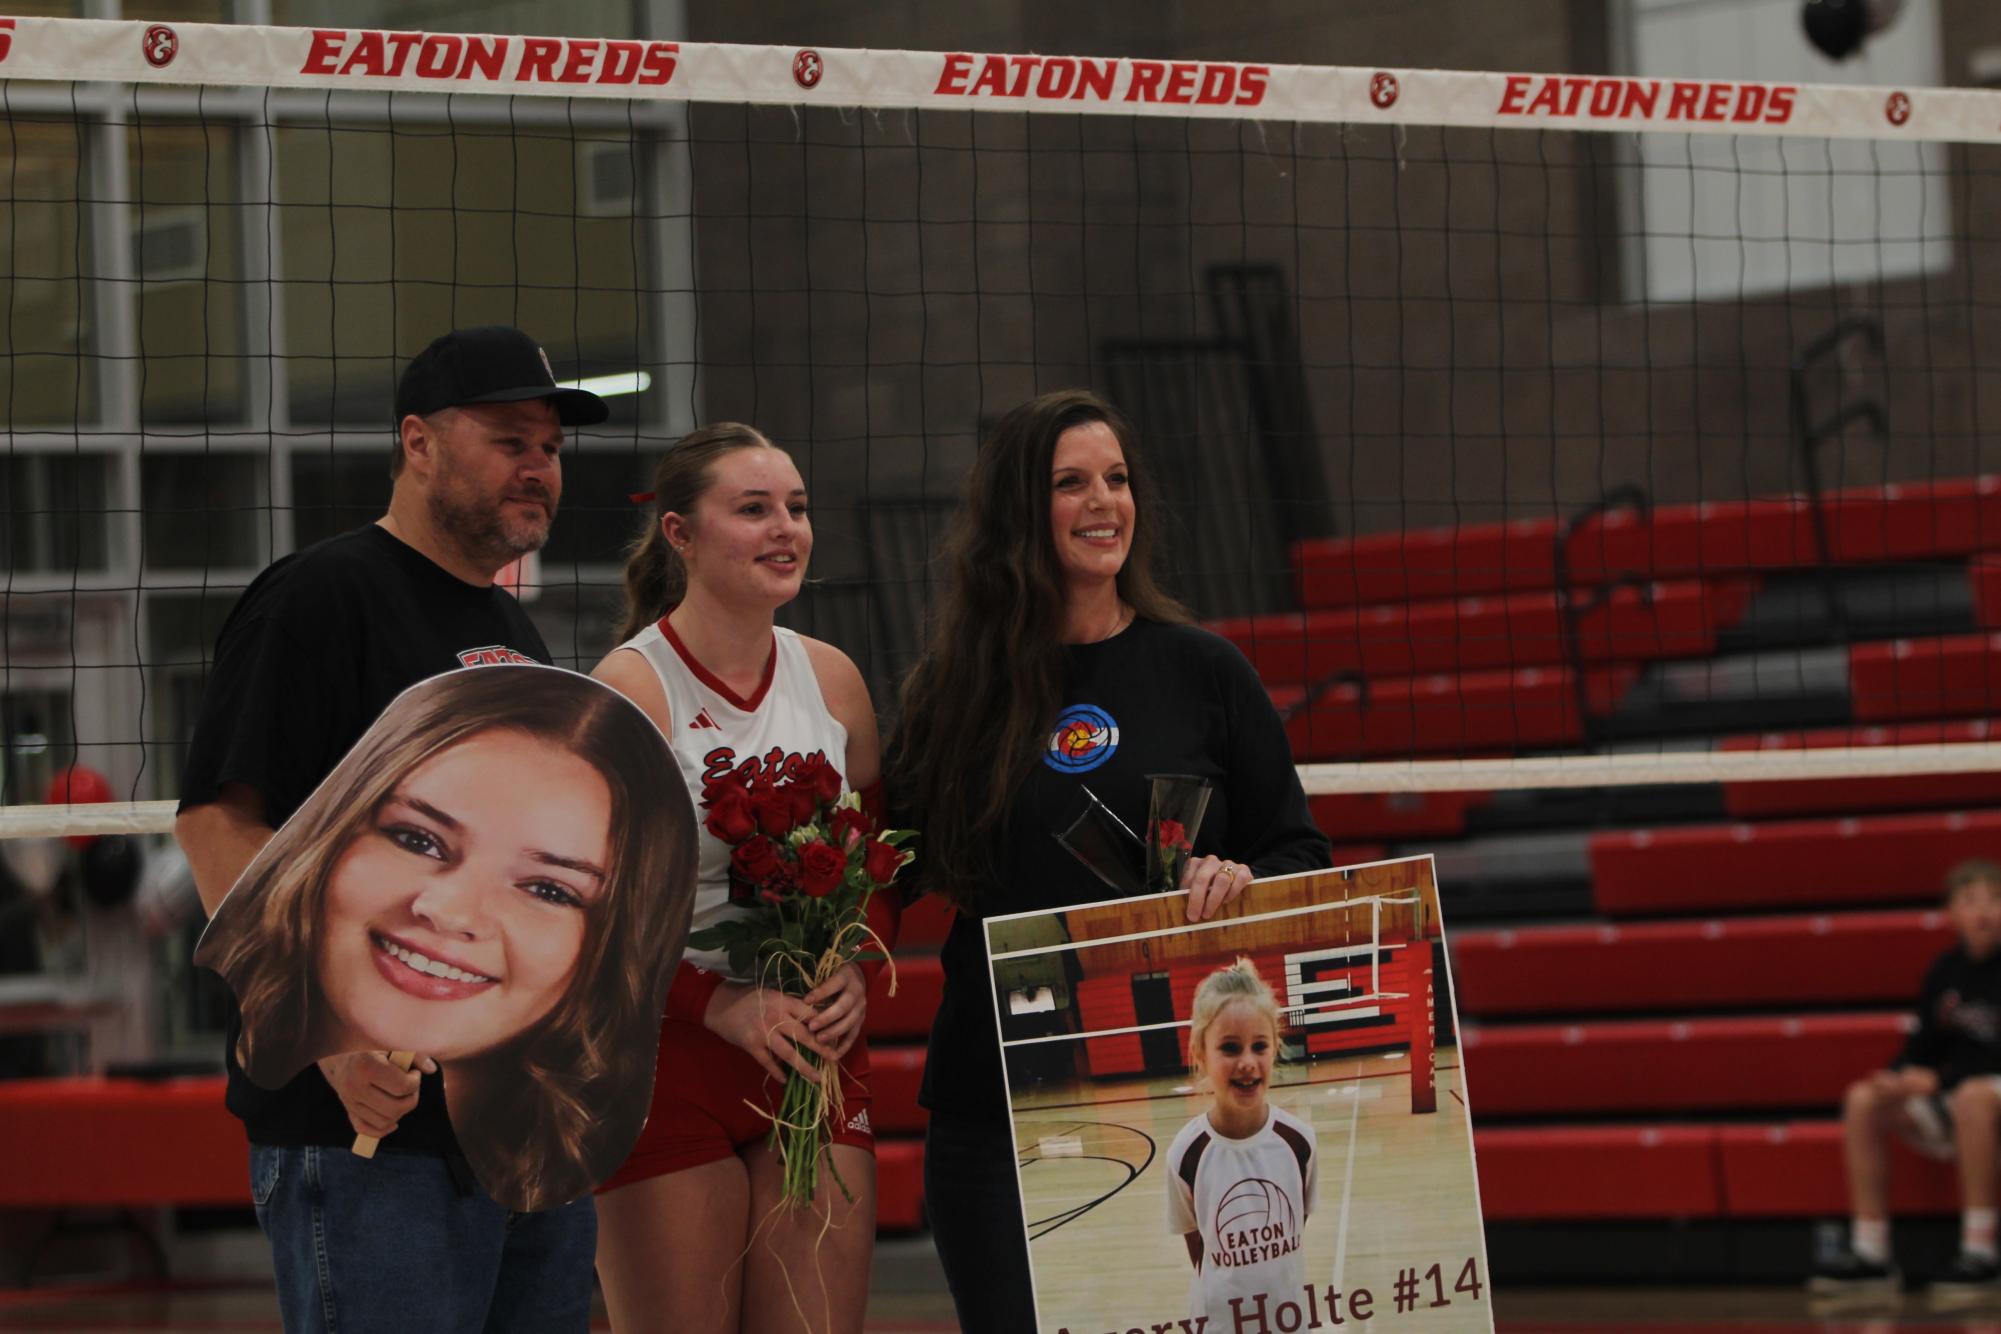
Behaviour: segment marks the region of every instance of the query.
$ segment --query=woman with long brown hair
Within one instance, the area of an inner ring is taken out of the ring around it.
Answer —
[[[647,1108],[647,1066],[628,1057],[634,1042],[651,1035],[666,983],[658,960],[679,950],[686,933],[695,857],[694,824],[685,802],[674,820],[671,761],[663,738],[618,693],[555,667],[500,666],[449,673],[405,690],[269,842],[222,904],[195,957],[231,982],[246,1018],[238,1058],[259,1085],[279,1088],[315,1059],[355,1050],[413,1049],[442,1064],[454,1131],[489,1194],[518,1210],[547,1209],[585,1196],[629,1151]]]
[[[1187,612],[1161,588],[1152,564],[1163,513],[1131,427],[1112,407],[1087,390],[1047,393],[1006,413],[980,446],[947,554],[946,586],[929,645],[906,683],[887,771],[896,823],[921,829],[916,884],[947,896],[959,911],[943,952],[946,986],[927,1057],[922,1101],[931,1110],[925,1155],[926,1203],[963,1330],[1013,1332],[1036,1327],[982,918],[1052,908],[1104,899],[1106,886],[1051,837],[1074,822],[1094,794],[1132,829],[1146,828],[1152,773],[1196,774],[1214,789],[1182,882],[1193,921],[1240,895],[1250,878],[1327,866],[1329,844],[1312,825],[1280,721],[1252,667],[1229,643],[1190,624]]]
[[[598,1270],[615,1330],[689,1331],[861,1330],[874,1237],[875,1167],[864,1044],[860,1039],[869,969],[853,963],[802,999],[731,974],[724,955],[690,953],[672,990],[658,1034],[660,1069],[651,1119],[631,1157],[599,1194]],[[656,468],[644,530],[629,555],[623,642],[594,671],[640,706],[670,740],[684,782],[694,794],[727,772],[777,777],[817,759],[841,773],[845,787],[867,795],[877,784],[879,761],[874,713],[861,674],[841,651],[774,625],[774,612],[799,593],[814,540],[804,484],[790,457],[748,425],[721,423],[697,430],[669,449]],[[844,1189],[823,1169],[811,1208],[784,1205],[780,1162],[767,1140],[789,1068],[814,1075],[804,1051],[817,1055],[841,1082],[843,1117],[829,1152]],[[693,926],[703,928],[741,911],[730,896],[729,848],[704,828]],[[887,894],[871,904],[879,932],[893,937]]]

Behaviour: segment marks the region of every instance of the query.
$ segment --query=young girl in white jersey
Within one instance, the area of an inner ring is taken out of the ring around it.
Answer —
[[[1213,1104],[1179,1131],[1166,1154],[1169,1229],[1184,1236],[1195,1273],[1190,1296],[1191,1317],[1207,1317],[1210,1331],[1257,1326],[1261,1302],[1266,1320],[1281,1301],[1299,1302],[1305,1286],[1303,1228],[1316,1202],[1317,1144],[1310,1125],[1268,1102],[1267,1089],[1279,1043],[1280,1019],[1276,999],[1249,959],[1241,958],[1204,979],[1195,996],[1189,1040],[1191,1068],[1213,1087]]]
[[[690,953],[674,982],[661,1028],[652,1112],[630,1159],[600,1190],[597,1266],[615,1331],[860,1331],[865,1307],[875,1222],[875,1170],[862,1027],[870,966],[850,965],[816,991],[798,999],[729,975],[723,958]],[[656,469],[647,532],[628,558],[624,641],[593,672],[637,703],[662,730],[697,801],[709,779],[750,765],[773,776],[817,755],[842,773],[846,787],[869,794],[877,786],[879,758],[875,718],[860,672],[840,650],[773,625],[774,612],[798,593],[813,545],[804,486],[791,458],[750,427],[724,422],[696,431],[671,448]],[[839,1069],[845,1108],[830,1151],[851,1200],[823,1172],[811,1210],[779,1206],[783,1177],[767,1138],[788,1067],[813,1074],[802,1047]],[[700,928],[741,910],[730,902],[728,848],[703,829],[693,926]],[[891,896],[877,894],[870,917],[880,936],[894,941]]]

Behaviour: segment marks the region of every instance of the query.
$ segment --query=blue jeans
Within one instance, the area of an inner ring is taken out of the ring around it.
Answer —
[[[442,1156],[385,1149],[369,1160],[342,1148],[250,1145],[251,1189],[258,1219],[271,1244],[283,1325],[288,1334],[372,1334],[376,1331],[420,1330],[449,1334],[588,1330],[593,1284],[596,1217],[590,1197],[544,1213],[513,1214],[492,1200],[465,1173],[463,1191]]]

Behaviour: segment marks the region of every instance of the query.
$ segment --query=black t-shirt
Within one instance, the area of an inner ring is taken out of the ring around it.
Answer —
[[[398,694],[420,681],[463,666],[552,661],[542,638],[516,599],[502,588],[469,585],[373,523],[314,545],[272,564],[247,589],[222,627],[189,752],[181,796],[182,810],[214,801],[225,784],[245,784],[263,795],[266,821],[275,829],[289,818]],[[244,1121],[251,1142],[270,1145],[348,1145],[355,1134],[340,1100],[312,1065],[279,1091],[261,1089],[245,1076],[234,1059],[241,1021],[232,997],[227,1034],[228,1108]],[[424,1077],[418,1104],[384,1146],[441,1153],[457,1151],[438,1074]]]
[[[1055,839],[1087,806],[1086,787],[1136,834],[1144,836],[1150,805],[1149,774],[1187,774],[1209,779],[1213,789],[1191,855],[1217,855],[1245,863],[1261,876],[1324,868],[1332,861],[1329,843],[1312,822],[1280,719],[1253,668],[1233,644],[1196,627],[1139,621],[1106,641],[1068,647],[1059,728],[1078,726],[1091,736],[1082,758],[1063,765],[1052,757],[1037,763],[1015,796],[995,858],[1002,887],[957,916],[942,952],[945,986],[927,1057],[921,1101],[931,1109],[996,1120],[1007,1116],[991,981],[984,948],[983,917],[1103,901],[1114,893]]]
[[[1909,1036],[1893,1068],[1913,1066],[1934,1070],[1939,1076],[1941,1091],[1948,1091],[1969,1077],[2001,1074],[2001,951],[1976,961],[1958,943],[1940,955],[1928,969],[1921,987],[1916,1014],[1919,1025]]]

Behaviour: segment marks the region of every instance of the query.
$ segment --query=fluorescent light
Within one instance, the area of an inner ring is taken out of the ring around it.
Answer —
[[[644,370],[626,373],[602,376],[567,382],[559,382],[560,388],[579,389],[605,397],[610,397],[644,392],[651,386],[651,375]]]

